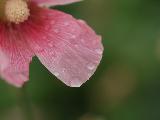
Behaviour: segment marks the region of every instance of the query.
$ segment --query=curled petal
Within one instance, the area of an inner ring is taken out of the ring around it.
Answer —
[[[79,87],[91,77],[95,71],[100,62],[101,58],[102,58],[103,48],[101,41],[101,37],[97,35],[96,34],[84,21],[75,19],[71,16],[62,12],[41,8],[37,8],[36,12],[32,11],[31,10],[32,16],[29,21],[24,24],[26,25],[23,25],[23,30],[24,28],[27,32],[27,27],[30,26],[30,30],[28,32],[28,37],[30,37],[28,41],[28,42],[30,46],[38,57],[39,59],[46,68],[58,78],[67,85],[73,87]]]
[[[17,26],[12,25],[8,26],[9,25],[0,24],[0,76],[5,79],[8,83],[12,84],[15,86],[20,87],[28,80],[29,74],[29,64],[31,60],[33,55],[26,43],[21,33],[21,30],[17,30],[19,29],[15,27]]]
[[[62,5],[69,4],[74,2],[78,2],[82,0],[32,0],[42,6],[45,5],[45,6],[49,6]]]

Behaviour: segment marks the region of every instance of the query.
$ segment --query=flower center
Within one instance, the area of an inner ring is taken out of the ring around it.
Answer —
[[[2,2],[3,5],[0,4],[1,5],[1,9],[4,8],[4,10],[3,10],[4,12],[2,12],[3,17],[5,18],[2,18],[8,21],[8,22],[12,22],[18,24],[25,21],[26,20],[27,20],[30,14],[30,12],[27,4],[27,0],[1,0],[5,2]]]

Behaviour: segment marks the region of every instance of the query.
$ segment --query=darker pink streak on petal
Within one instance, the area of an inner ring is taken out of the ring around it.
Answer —
[[[32,0],[35,2],[39,4],[40,5],[44,5],[51,6],[60,5],[69,4],[75,2],[82,1],[80,0]]]
[[[8,83],[12,84],[18,87],[20,87],[28,80],[29,72],[29,64],[31,60],[32,56],[32,53],[26,43],[25,38],[24,39],[20,29],[18,29],[18,25],[12,25],[12,24],[8,26],[9,25],[1,24],[0,22],[0,76],[5,79]]]
[[[101,58],[102,58],[103,48],[101,41],[101,37],[96,35],[95,33],[84,21],[75,19],[71,16],[67,14],[54,10],[45,9],[37,8],[37,10],[31,11],[32,16],[31,16],[30,20],[23,25],[23,30],[24,28],[27,32],[27,28],[29,25],[31,29],[28,32],[29,37],[30,37],[28,42],[33,49],[40,60],[46,67],[50,71],[58,78],[67,85],[73,87],[79,87],[91,77],[95,71],[100,62]],[[33,7],[32,10],[34,9]]]

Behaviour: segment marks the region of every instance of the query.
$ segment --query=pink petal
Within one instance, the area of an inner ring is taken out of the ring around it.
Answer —
[[[18,87],[20,87],[28,80],[29,72],[29,64],[33,55],[26,43],[21,32],[22,31],[18,29],[16,25],[9,25],[1,24],[0,22],[0,76],[5,79],[8,83],[12,84]]]
[[[82,0],[32,0],[35,2],[39,4],[40,5],[51,6],[60,5],[69,4],[74,2],[78,2]]]
[[[31,11],[32,15],[32,16],[29,21],[24,24],[23,27],[26,31],[28,31],[28,37],[30,37],[28,42],[35,52],[35,53],[38,57],[44,66],[58,78],[67,85],[73,87],[79,87],[91,77],[95,71],[100,62],[101,58],[102,58],[103,48],[101,41],[101,37],[96,35],[95,33],[84,21],[75,19],[71,16],[67,14],[54,10],[45,9],[41,9],[37,8],[37,10]],[[30,31],[27,30],[28,26],[30,26]],[[32,8],[32,10],[35,9],[35,8]]]

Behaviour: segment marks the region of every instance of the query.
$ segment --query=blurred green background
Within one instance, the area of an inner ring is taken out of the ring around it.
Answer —
[[[77,18],[84,19],[99,34],[103,36],[103,42],[105,50],[102,62],[96,72],[88,82],[79,88],[70,88],[66,86],[58,80],[41,64],[37,58],[34,58],[30,68],[30,80],[23,89],[19,89],[7,84],[2,79],[0,82],[0,120],[160,120],[160,94],[159,96],[160,88],[160,0],[85,0],[82,2],[70,5],[54,7],[55,8],[71,14]]]

